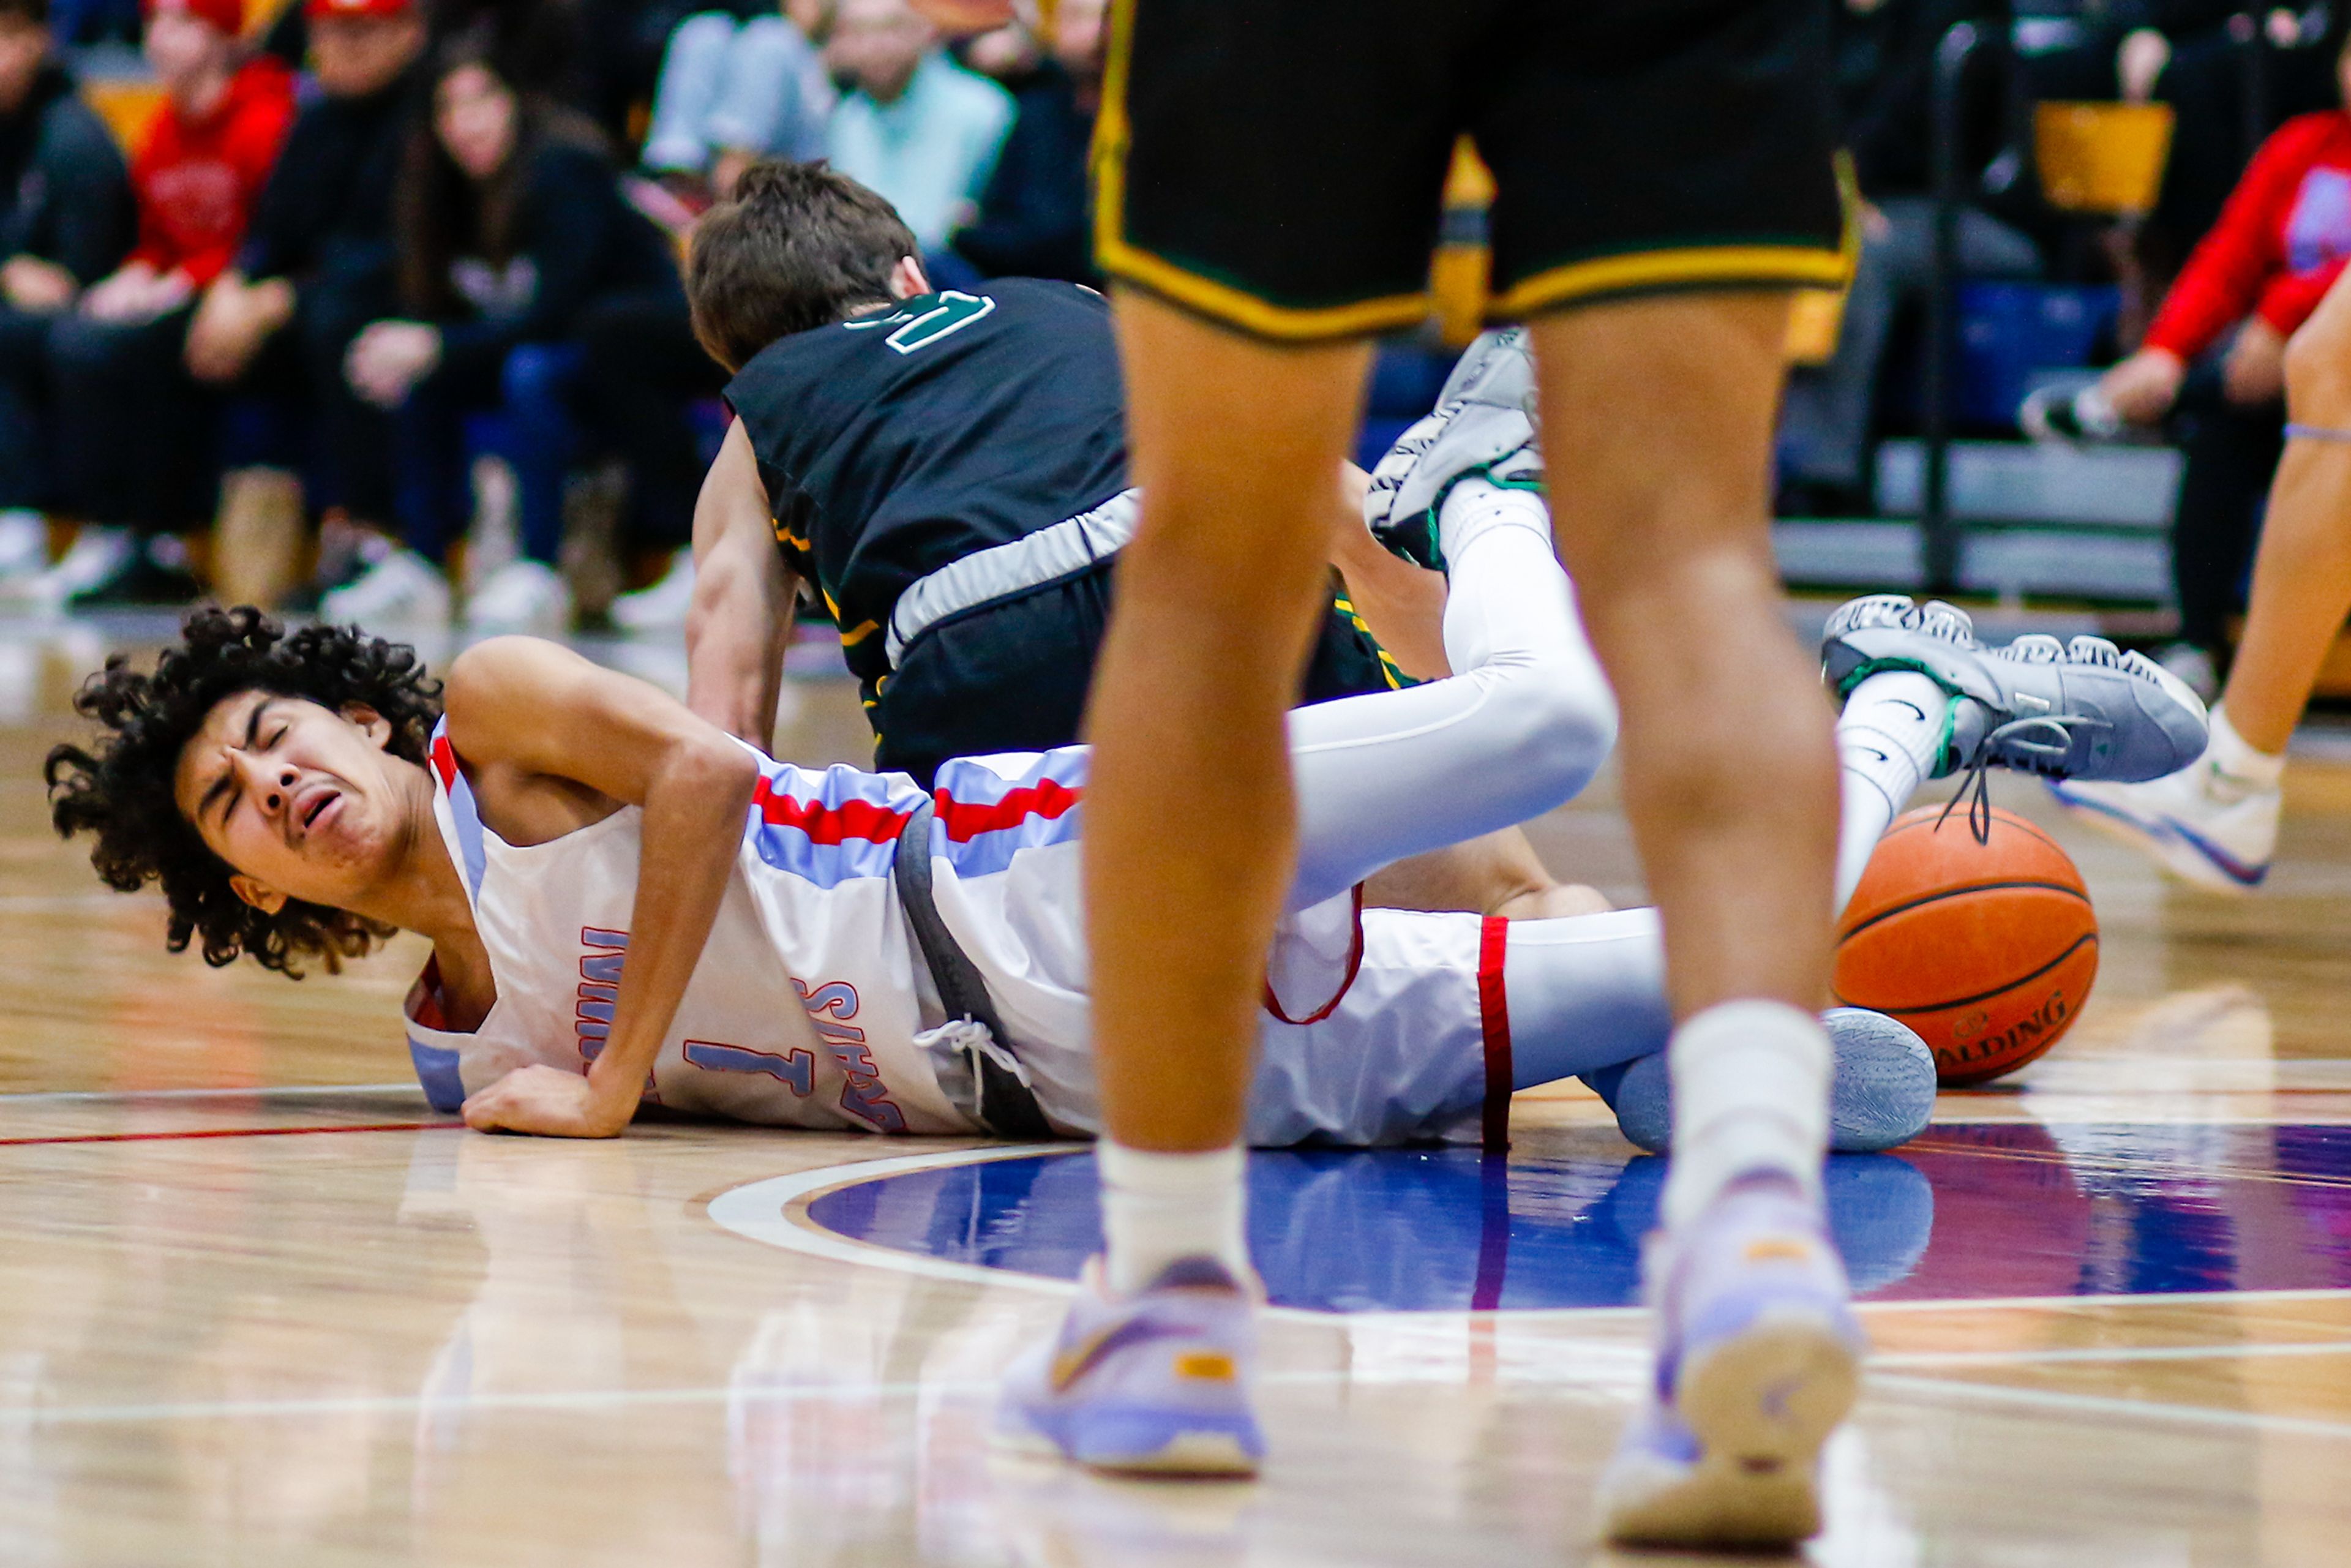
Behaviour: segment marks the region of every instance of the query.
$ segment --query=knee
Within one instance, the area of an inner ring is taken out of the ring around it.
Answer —
[[[671,34],[668,47],[672,60],[689,60],[698,63],[721,61],[736,40],[738,26],[733,16],[722,10],[695,14],[679,22]]]
[[[1531,805],[1529,817],[1572,799],[1585,787],[1614,745],[1619,716],[1614,696],[1596,667],[1585,661],[1548,658],[1502,667],[1506,673],[1489,690],[1489,701],[1509,716],[1510,732],[1497,767],[1522,783]]]

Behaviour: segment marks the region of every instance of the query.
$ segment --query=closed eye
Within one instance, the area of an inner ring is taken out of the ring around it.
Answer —
[[[221,773],[207,789],[198,806],[196,814],[199,820],[210,812],[216,802],[220,805],[219,821],[224,829],[245,796],[234,765],[224,768]],[[262,749],[258,737],[261,723],[273,704],[266,700],[256,705],[247,718],[243,740],[238,749],[248,751]],[[271,750],[283,740],[291,726],[281,726],[266,745]]]
[[[218,817],[220,825],[225,829],[243,798],[243,790],[236,782],[233,769],[225,769],[221,778],[208,793],[220,803]]]

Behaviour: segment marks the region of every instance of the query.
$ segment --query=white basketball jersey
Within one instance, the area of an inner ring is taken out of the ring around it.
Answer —
[[[734,872],[699,962],[661,1047],[644,1098],[676,1110],[765,1124],[894,1133],[957,1134],[979,1130],[945,1094],[918,1036],[944,1021],[915,978],[919,962],[891,875],[899,831],[925,795],[909,779],[839,767],[814,772],[754,754],[761,770]],[[486,829],[443,724],[431,743],[436,821],[465,883],[495,979],[497,1002],[475,1031],[442,1030],[436,970],[429,965],[406,1006],[412,1058],[433,1104],[446,1111],[513,1069],[532,1061],[583,1072],[602,1049],[614,1011],[640,867],[642,810],[627,806],[601,821],[539,845],[511,846]]]

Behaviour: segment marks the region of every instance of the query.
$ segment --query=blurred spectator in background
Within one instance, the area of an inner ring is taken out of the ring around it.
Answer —
[[[1028,276],[1097,285],[1090,219],[1088,153],[1099,105],[1103,56],[1105,0],[1060,0],[1045,21],[1038,0],[1019,0],[1020,22],[1043,37],[1046,56],[1017,88],[1015,119],[982,193],[976,221],[954,234],[952,249],[983,277]]]
[[[2226,622],[2238,601],[2252,554],[2261,503],[2283,450],[2284,340],[2310,316],[2351,256],[2351,108],[2341,107],[2293,119],[2263,142],[2211,229],[2181,268],[2138,350],[2106,371],[2093,388],[2028,420],[2028,424],[2065,435],[2114,434],[2119,424],[2154,425],[2168,419],[2186,455],[2173,528],[2173,576],[2181,615],[2180,646],[2167,652],[2166,664],[2209,692],[2226,651]],[[2351,42],[2335,57],[2339,97],[2351,107]]]
[[[124,163],[103,122],[76,95],[73,79],[52,56],[46,0],[0,0],[0,582],[23,582],[47,569],[47,524],[39,508],[48,503],[47,346],[50,326],[75,305],[84,288],[117,267],[131,241],[135,214]]]
[[[294,113],[293,79],[274,57],[251,57],[240,38],[241,0],[152,0],[143,48],[165,99],[131,166],[139,214],[137,243],[125,265],[85,291],[74,314],[55,323],[49,337],[63,499],[87,525],[64,559],[33,583],[34,595],[46,603],[186,600],[195,588],[176,531],[207,521],[212,508],[216,401],[185,371],[182,349],[197,295],[229,266]]]
[[[841,0],[825,52],[829,67],[850,85],[828,122],[827,152],[832,166],[888,199],[908,225],[926,256],[942,251],[951,232],[972,219],[1014,115],[1013,99],[999,85],[954,64],[940,47],[935,28],[905,0]]]
[[[2262,7],[2242,0],[2171,0],[2153,6],[2152,26],[2131,33],[2122,46],[2122,96],[2167,103],[2176,111],[2175,131],[2157,205],[2140,226],[2138,247],[2160,287],[2214,223],[2253,150],[2246,130],[2262,137],[2294,116],[2327,110],[2336,101],[2334,58],[2351,19],[2351,5]],[[2247,103],[2248,87],[2257,87],[2261,103]]]
[[[596,91],[587,0],[427,0],[434,39],[475,38],[486,55],[498,61],[502,77],[519,94],[574,110],[593,120]]]
[[[837,96],[816,47],[789,16],[770,12],[743,20],[714,9],[686,17],[671,36],[653,101],[651,123],[641,159],[643,167],[701,201],[728,198],[743,168],[763,156],[806,162],[824,156],[826,127]]]
[[[433,67],[431,119],[413,134],[396,191],[400,316],[370,323],[350,344],[345,371],[355,392],[387,414],[399,481],[396,506],[404,543],[321,603],[332,621],[445,621],[451,598],[443,561],[471,512],[464,415],[502,407],[511,428],[521,553],[477,582],[465,608],[468,622],[487,629],[561,631],[570,619],[570,593],[556,569],[563,531],[563,482],[576,443],[568,401],[582,352],[571,338],[598,302],[678,288],[666,238],[624,200],[603,138],[586,118],[517,89],[477,31],[444,44]]]
[[[1879,371],[1898,312],[1922,295],[1931,277],[1934,219],[1930,105],[1936,46],[1949,27],[1964,19],[1992,23],[2005,17],[2006,6],[1996,0],[1844,0],[1835,10],[1834,44],[1839,106],[1862,196],[1862,247],[1834,356],[1825,366],[1796,370],[1787,387],[1780,442],[1782,513],[1837,516],[1866,508],[1867,459]],[[1959,214],[1959,266],[1970,277],[2031,277],[2042,271],[2042,257],[2032,239],[1973,204]],[[2001,161],[2006,130],[1994,92],[1970,93],[1963,118],[1962,189],[1980,191],[1984,172]]]
[[[637,116],[652,100],[668,43],[678,24],[690,15],[718,8],[745,18],[769,7],[774,0],[577,0],[583,54],[580,72],[587,96],[581,105],[616,146],[631,145],[644,134]]]
[[[426,27],[417,0],[308,0],[309,52],[317,89],[297,116],[234,264],[208,287],[187,334],[185,361],[197,381],[264,395],[307,424],[309,471],[324,483],[314,507],[338,506],[368,523],[387,524],[392,517],[391,473],[381,462],[351,472],[339,459],[369,445],[353,438],[351,423],[366,416],[343,378],[342,359],[360,328],[392,310],[393,189],[419,94]],[[225,599],[266,602],[283,590],[299,549],[302,498],[289,476],[257,465],[224,476],[214,575]],[[350,561],[345,549],[322,562],[329,587]]]

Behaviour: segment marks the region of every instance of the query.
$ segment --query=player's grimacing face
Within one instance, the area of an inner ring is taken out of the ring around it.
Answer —
[[[207,845],[244,878],[239,893],[266,908],[272,893],[336,908],[377,882],[381,870],[401,843],[405,827],[392,770],[407,766],[386,752],[392,727],[371,710],[357,705],[340,713],[307,700],[254,691],[222,699],[182,752],[175,780],[175,801]]]

